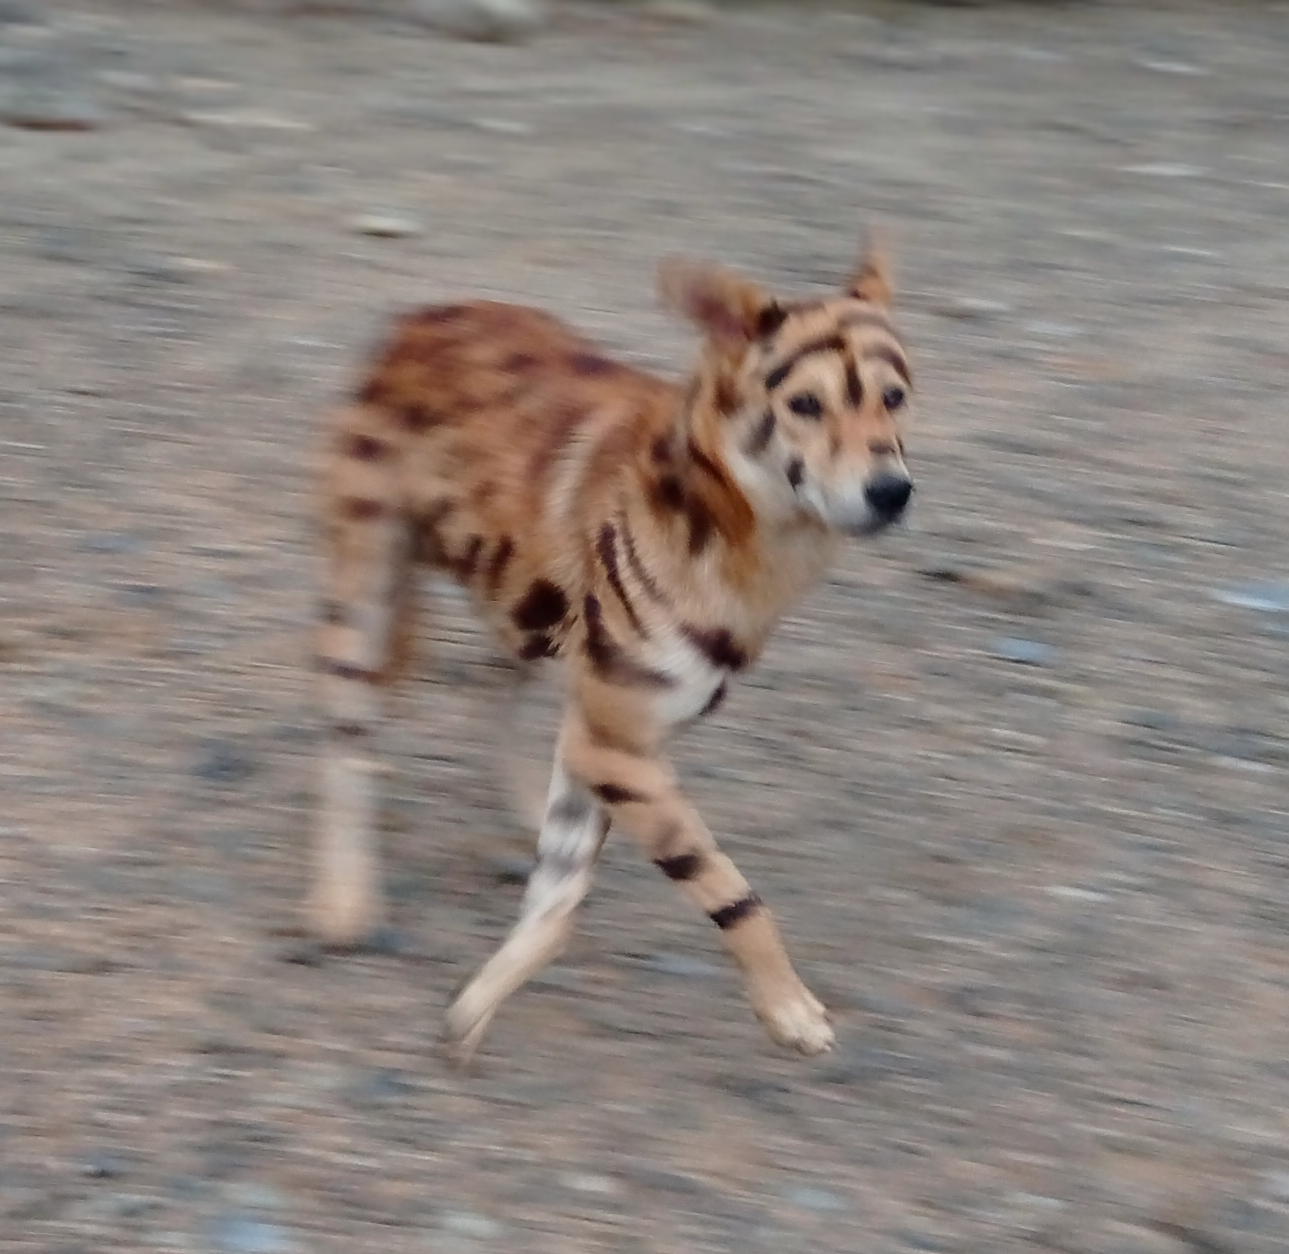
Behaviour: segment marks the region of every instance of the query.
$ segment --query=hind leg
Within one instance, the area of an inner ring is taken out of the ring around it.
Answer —
[[[590,885],[592,869],[610,826],[602,808],[591,793],[568,777],[557,755],[538,844],[537,859],[527,885],[519,921],[501,947],[465,987],[447,1012],[447,1037],[458,1059],[465,1061],[475,1051],[502,1002],[563,951],[572,931],[574,914]]]
[[[549,775],[533,752],[534,697],[538,670],[536,663],[513,660],[499,654],[488,663],[488,680],[483,691],[487,720],[490,725],[490,748],[495,772],[506,794],[512,815],[527,832],[541,832],[545,815]]]
[[[352,481],[346,485],[347,495],[335,495],[328,520],[326,590],[322,608],[318,663],[326,722],[309,912],[313,930],[327,944],[345,947],[360,942],[378,926],[383,915],[377,842],[380,767],[373,744],[381,711],[380,685],[391,677],[412,631],[414,579],[408,521],[381,492],[383,484],[373,476],[357,496]]]

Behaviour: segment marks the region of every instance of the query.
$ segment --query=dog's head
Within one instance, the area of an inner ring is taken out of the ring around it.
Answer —
[[[903,517],[914,487],[905,462],[902,430],[910,407],[912,384],[908,358],[891,319],[892,290],[888,263],[881,250],[870,248],[839,295],[818,300],[781,301],[737,273],[706,263],[668,258],[659,268],[659,289],[666,303],[689,318],[705,335],[699,373],[707,438],[716,438],[721,456],[759,514],[804,514],[834,530],[854,535],[871,535]]]

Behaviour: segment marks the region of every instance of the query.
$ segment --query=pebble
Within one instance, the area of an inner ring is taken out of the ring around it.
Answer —
[[[1277,1201],[1284,1202],[1289,1202],[1289,1171],[1273,1171],[1265,1173],[1262,1180],[1264,1188],[1268,1196]]]
[[[184,111],[179,114],[179,120],[190,125],[217,128],[287,131],[310,131],[315,129],[310,123],[284,115],[252,108]]]
[[[402,1101],[415,1093],[415,1085],[399,1072],[387,1067],[359,1073],[346,1087],[345,1095],[351,1102],[363,1106],[380,1106],[388,1103]]]
[[[533,0],[412,0],[407,14],[412,20],[456,37],[480,42],[517,43],[532,38],[546,23],[545,9]]]
[[[1043,666],[1052,664],[1056,657],[1056,651],[1051,646],[1035,640],[1018,637],[1002,637],[995,640],[991,646],[991,652],[994,657],[1017,664],[1031,666]]]
[[[83,1161],[81,1170],[84,1176],[91,1179],[115,1179],[125,1174],[129,1165],[123,1156],[113,1151],[96,1151]]]
[[[452,1235],[482,1240],[497,1239],[504,1234],[504,1227],[498,1222],[478,1213],[467,1211],[449,1211],[440,1216],[440,1227]]]
[[[191,770],[195,777],[206,782],[222,785],[231,785],[243,782],[255,773],[255,763],[234,745],[226,741],[212,739],[205,742],[199,751],[198,760]]]
[[[242,1214],[234,1213],[219,1217],[213,1226],[211,1247],[220,1254],[287,1254],[298,1249],[287,1230],[279,1225],[262,1219]]]
[[[497,854],[490,858],[488,864],[491,875],[498,883],[518,885],[526,885],[533,866],[533,859],[509,854]]]
[[[353,219],[351,226],[355,232],[376,237],[393,239],[414,237],[424,234],[424,225],[415,218],[396,214],[368,213]]]
[[[846,1209],[846,1204],[840,1197],[826,1190],[807,1186],[794,1186],[786,1190],[784,1197],[788,1203],[801,1209],[819,1212],[838,1212]]]
[[[107,115],[96,103],[77,93],[38,83],[27,83],[19,86],[0,99],[0,121],[11,127],[35,131],[78,132],[97,130],[106,124]]]
[[[1003,302],[984,298],[962,296],[939,302],[933,306],[932,312],[942,317],[971,321],[984,321],[994,319],[1005,315],[1011,311],[1011,306]]]
[[[665,974],[687,978],[710,978],[721,974],[721,969],[709,962],[684,954],[665,952],[658,952],[648,957],[645,962],[650,968]]]
[[[559,1183],[565,1188],[578,1193],[601,1195],[614,1195],[620,1192],[619,1184],[611,1177],[595,1173],[563,1173],[559,1178]]]
[[[1216,590],[1212,594],[1216,600],[1232,606],[1272,613],[1289,613],[1289,583],[1272,581],[1247,584],[1233,588]]]
[[[1210,73],[1209,69],[1191,63],[1173,60],[1144,58],[1136,61],[1141,68],[1158,73],[1182,76],[1202,76]]]
[[[124,532],[101,532],[88,534],[82,540],[79,547],[84,551],[94,553],[119,555],[124,554],[133,554],[139,552],[143,546],[139,538]]]
[[[1120,172],[1150,177],[1169,178],[1198,178],[1208,173],[1207,168],[1191,164],[1176,162],[1152,162],[1120,167]]]

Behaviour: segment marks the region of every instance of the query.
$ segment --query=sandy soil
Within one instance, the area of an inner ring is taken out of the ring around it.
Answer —
[[[0,1246],[65,1254],[150,1249],[258,1254],[652,1251],[1274,1254],[1289,1245],[1289,527],[1284,382],[1289,361],[1289,33],[1284,6],[752,9],[676,25],[618,8],[562,8],[553,29],[523,48],[464,46],[380,18],[262,18],[188,3],[0,3],[1,118],[0,221]],[[653,261],[672,248],[720,257],[791,291],[833,282],[870,218],[899,228],[905,326],[921,375],[913,526],[851,554],[714,721],[684,744],[685,772],[709,820],[780,916],[805,974],[836,1010],[843,1046],[819,1062],[778,1055],[760,1036],[710,930],[625,842],[612,842],[575,951],[505,1010],[474,1073],[447,1070],[432,1048],[448,992],[503,934],[517,903],[517,837],[497,801],[472,680],[483,650],[463,616],[446,615],[391,724],[388,865],[397,931],[388,952],[322,962],[298,941],[315,733],[305,636],[315,584],[307,476],[319,415],[395,307],[480,290],[551,306],[635,361],[679,371],[689,342],[652,301]],[[396,239],[357,229],[370,214],[398,218]]]

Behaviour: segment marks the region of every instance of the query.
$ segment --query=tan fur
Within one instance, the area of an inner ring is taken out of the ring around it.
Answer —
[[[393,676],[412,636],[417,564],[436,566],[462,583],[520,676],[542,657],[560,658],[566,668],[567,702],[534,866],[517,928],[448,1010],[449,1035],[462,1057],[473,1051],[502,1001],[562,949],[610,823],[619,824],[715,922],[744,975],[753,1007],[774,1039],[810,1054],[833,1044],[826,1013],[793,971],[771,916],[681,793],[664,751],[668,736],[719,702],[729,677],[757,658],[776,620],[822,573],[841,533],[870,534],[900,515],[910,490],[898,427],[909,385],[907,361],[889,320],[890,275],[881,257],[870,253],[837,298],[781,303],[731,271],[684,261],[664,262],[658,281],[664,298],[703,332],[703,352],[684,388],[619,363],[545,313],[482,301],[427,309],[401,317],[358,393],[333,419],[323,476],[323,517],[328,568],[319,647],[324,700],[331,722],[324,762],[313,918],[320,935],[332,944],[355,944],[379,922],[382,908],[375,842],[377,765],[370,750],[379,686]]]

